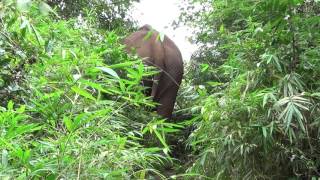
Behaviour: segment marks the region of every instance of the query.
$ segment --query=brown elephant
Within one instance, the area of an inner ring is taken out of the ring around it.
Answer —
[[[154,101],[158,103],[157,109],[157,113],[162,116],[169,119],[171,118],[175,103],[177,94],[183,75],[183,63],[182,56],[180,51],[173,41],[166,36],[161,39],[159,32],[155,31],[152,27],[148,25],[144,25],[144,26],[124,39],[124,44],[126,45],[126,49],[130,54],[134,48],[139,57],[141,57],[146,65],[157,67],[156,68],[160,71],[150,80],[147,79],[143,80],[143,85],[149,88],[146,94],[148,96],[152,96]]]

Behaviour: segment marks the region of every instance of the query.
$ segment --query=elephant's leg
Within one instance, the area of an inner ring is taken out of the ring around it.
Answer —
[[[155,75],[153,80],[151,95],[153,97],[154,101],[158,90],[158,88],[160,81],[161,77],[161,73],[159,73]]]
[[[160,105],[158,106],[157,111],[158,114],[163,117],[169,119],[171,118],[174,106],[174,101],[168,97],[161,99]]]
[[[166,71],[163,71],[157,88],[157,92],[155,98],[154,97],[155,102],[158,102],[159,104],[157,108],[157,113],[162,116],[169,119],[171,118],[179,87],[181,83],[182,75],[182,71],[180,71],[179,68],[174,67],[176,66],[169,67],[167,66],[165,70]]]
[[[161,95],[158,100],[159,104],[159,105],[157,108],[157,113],[162,116],[169,119],[171,118],[173,110],[174,110],[174,105],[175,103],[178,90],[178,87],[174,85],[173,86],[165,90]]]
[[[145,89],[144,92],[145,96],[151,96],[152,91],[153,81],[152,79],[145,79],[143,80],[142,81],[142,85],[143,85]]]

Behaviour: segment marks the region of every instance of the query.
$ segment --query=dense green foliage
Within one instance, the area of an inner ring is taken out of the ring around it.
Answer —
[[[316,0],[305,1],[299,0],[192,0],[186,8],[181,18],[183,22],[195,28],[196,34],[194,41],[198,43],[201,47],[194,56],[188,75],[188,80],[191,85],[201,85],[198,91],[199,97],[199,121],[189,140],[190,144],[199,155],[194,165],[189,171],[201,173],[213,178],[222,179],[275,179],[296,177],[309,179],[320,175],[320,120],[319,98],[320,42],[320,2]]]
[[[119,38],[115,33],[94,28],[94,24],[76,25],[78,20],[54,20],[56,16],[53,10],[46,3],[39,1],[30,3],[26,1],[6,1],[0,3],[0,90],[1,94],[0,121],[0,179],[32,179],[36,178],[53,179],[90,179],[105,178],[109,179],[136,178],[145,178],[148,172],[159,173],[152,168],[169,158],[162,152],[168,153],[169,148],[165,141],[164,135],[166,131],[176,131],[174,125],[160,121],[152,114],[144,110],[154,106],[153,102],[143,94],[143,87],[139,84],[142,78],[154,73],[146,70],[141,60],[134,56],[128,56],[124,51],[124,46],[119,43]],[[159,148],[151,146],[147,147],[143,146],[143,135],[149,132],[155,135],[160,141]]]
[[[67,18],[74,18],[76,17],[96,22],[95,24],[99,25],[99,27],[110,30],[116,29],[120,27],[132,28],[133,22],[129,13],[130,8],[134,2],[139,2],[139,0],[111,0],[107,1],[103,0],[97,0],[93,1],[89,0],[46,0],[50,5],[57,8],[58,12],[62,17]],[[125,28],[120,28],[123,30]]]
[[[146,97],[140,80],[155,73],[151,68],[146,68],[138,57],[126,54],[119,36],[129,31],[134,25],[127,15],[130,5],[139,0],[99,1],[73,1],[53,0],[47,1],[53,8],[41,0],[6,0],[0,2],[0,179],[144,179],[157,177],[165,179],[163,174],[170,175],[179,173],[183,176],[218,179],[312,179],[320,176],[320,84],[318,78],[320,74],[320,0],[190,0],[182,3],[183,11],[180,21],[195,29],[194,42],[200,46],[186,69],[186,74],[177,102],[179,120],[192,115],[193,119],[180,123],[186,125],[194,125],[187,131],[179,131],[182,126],[159,118],[152,110],[155,106],[150,97]],[[185,165],[178,166],[169,154],[179,158]],[[172,166],[176,172],[162,172],[163,167]],[[189,147],[183,147],[186,135]],[[185,168],[188,174],[182,174]],[[192,152],[186,152],[190,147]]]

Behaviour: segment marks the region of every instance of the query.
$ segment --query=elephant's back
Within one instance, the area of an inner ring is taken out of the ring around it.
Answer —
[[[183,70],[183,62],[181,52],[177,46],[169,37],[165,35],[162,42],[159,37],[159,32],[152,29],[149,25],[145,25],[137,31],[133,33],[124,40],[124,43],[127,47],[128,52],[132,51],[132,48],[136,50],[138,55],[142,58],[148,58],[145,60],[146,64],[151,65],[155,65],[159,67],[165,71],[176,79],[182,78]]]
[[[174,78],[180,79],[179,78],[181,77],[182,79],[183,71],[183,62],[182,55],[179,49],[175,43],[169,38],[165,38],[164,45],[165,61],[165,65],[168,72],[174,76],[179,76]]]

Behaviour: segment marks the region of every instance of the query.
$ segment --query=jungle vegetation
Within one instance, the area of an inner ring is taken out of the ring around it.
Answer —
[[[140,83],[142,79],[157,73],[145,67],[140,58],[126,53],[121,42],[123,37],[138,27],[129,14],[131,5],[139,0],[88,1],[84,0],[69,1],[59,0],[2,0],[0,6],[0,179],[155,179],[258,179],[320,179],[320,0],[191,0],[181,1],[181,18],[174,23],[178,26],[182,24],[188,25],[195,32],[192,41],[199,47],[186,65],[184,78],[177,102],[174,120],[165,120],[151,111],[156,104],[143,94],[145,89]]]

